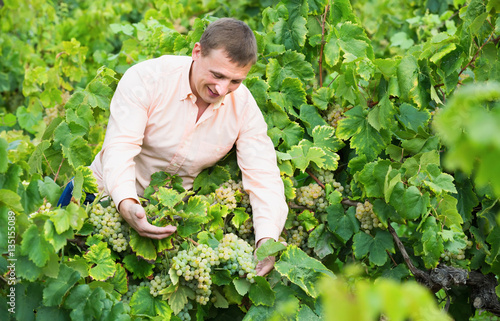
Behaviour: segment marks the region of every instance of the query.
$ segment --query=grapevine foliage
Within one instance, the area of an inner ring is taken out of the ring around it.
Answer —
[[[498,46],[500,39],[500,6],[496,0],[387,0],[251,0],[65,1],[0,1],[0,253],[0,320],[214,320],[218,319],[271,320],[276,319],[389,320],[469,320],[485,310],[498,315],[500,304],[494,289],[500,272],[500,228],[498,224],[500,189],[500,62]],[[87,194],[97,193],[96,183],[88,166],[101,148],[109,115],[109,102],[123,73],[137,62],[167,54],[188,55],[210,21],[226,16],[242,19],[254,30],[258,45],[258,59],[244,83],[250,89],[262,111],[275,149],[289,207],[288,221],[278,242],[268,241],[255,252],[250,201],[242,185],[234,151],[195,179],[193,190],[185,191],[179,178],[163,172],[154,173],[142,199],[152,225],[175,225],[178,232],[163,241],[143,238],[122,220],[111,201],[99,194],[93,203],[84,203]],[[276,255],[275,270],[266,277],[255,276],[256,260]],[[55,206],[64,187],[73,178],[75,190],[71,204],[63,208]],[[11,301],[12,288],[15,293],[15,310]]]

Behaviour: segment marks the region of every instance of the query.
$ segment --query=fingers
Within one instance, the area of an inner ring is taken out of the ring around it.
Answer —
[[[256,267],[256,275],[259,276],[263,276],[271,272],[274,267],[275,259],[275,258],[276,257],[270,256],[261,261],[259,261]]]
[[[170,236],[176,231],[176,227],[170,225],[163,227],[154,226],[147,221],[146,214],[144,209],[141,205],[134,202],[125,202],[125,199],[120,206],[121,210],[121,215],[133,229],[137,231],[140,236],[155,239],[162,239]]]

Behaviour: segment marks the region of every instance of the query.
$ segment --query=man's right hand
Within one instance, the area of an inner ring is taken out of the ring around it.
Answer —
[[[120,202],[119,207],[119,211],[121,215],[129,225],[137,231],[139,235],[150,238],[155,239],[162,239],[168,237],[176,231],[176,227],[170,225],[163,227],[158,227],[153,225],[148,222],[144,208],[133,199],[125,199]]]

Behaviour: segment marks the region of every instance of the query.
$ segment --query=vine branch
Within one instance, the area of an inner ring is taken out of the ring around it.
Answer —
[[[327,13],[329,9],[329,5],[325,5],[325,11],[322,17],[322,23],[321,21],[322,28],[321,41],[321,45],[319,57],[319,86],[322,87],[323,85],[323,70],[322,66],[323,60],[323,54],[325,43],[324,37],[325,35],[325,29],[326,19]]]
[[[414,276],[417,281],[425,286],[435,293],[441,289],[448,290],[453,286],[466,286],[470,288],[471,292],[470,296],[473,303],[474,308],[488,311],[496,316],[500,316],[500,302],[496,294],[495,289],[498,283],[494,274],[485,275],[477,271],[469,271],[462,269],[448,266],[441,264],[430,271],[424,271],[415,267],[396,231],[389,223],[388,228],[407,266]]]

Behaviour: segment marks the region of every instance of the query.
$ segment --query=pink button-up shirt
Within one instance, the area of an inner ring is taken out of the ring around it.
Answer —
[[[152,174],[161,171],[179,175],[183,180],[183,188],[190,189],[193,185],[193,181],[202,170],[215,164],[236,144],[237,160],[241,170],[244,189],[249,194],[252,207],[256,242],[264,237],[271,237],[277,240],[284,226],[288,211],[284,195],[284,188],[277,165],[274,147],[267,133],[267,126],[260,110],[248,89],[243,84],[215,104],[211,104],[197,122],[198,107],[195,103],[197,98],[191,91],[189,76],[192,58],[184,56],[163,56],[142,62],[130,68],[121,79],[111,102],[110,109],[111,113],[102,150],[98,153],[90,167],[97,179],[100,191],[111,196],[116,205],[126,198],[138,199],[148,185]]]

